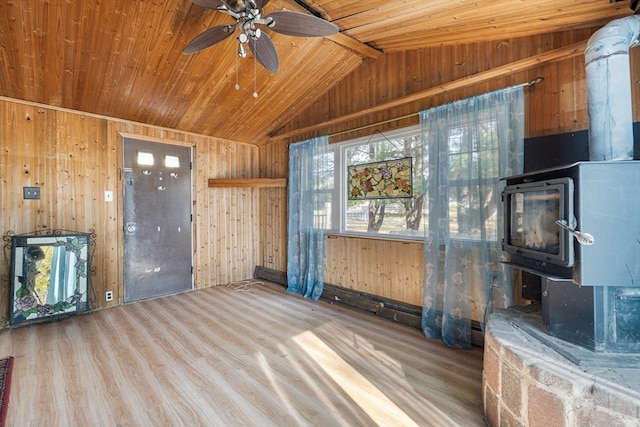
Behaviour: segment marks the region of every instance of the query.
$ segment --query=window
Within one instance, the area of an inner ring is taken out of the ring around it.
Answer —
[[[407,238],[412,239],[422,238],[424,230],[422,210],[424,198],[421,173],[422,169],[421,135],[419,127],[415,126],[386,134],[377,133],[370,137],[329,146],[333,160],[330,167],[326,172],[326,194],[324,211],[329,219],[325,228],[341,233],[374,235],[381,237]],[[400,160],[408,159],[411,169],[410,177],[411,197],[383,198],[375,198],[348,200],[348,169],[354,166]]]
[[[333,207],[335,201],[340,199],[335,194],[335,153],[329,150],[327,153],[316,157],[314,168],[317,172],[315,176],[315,181],[314,185],[317,192],[317,196],[314,208],[314,228],[334,229],[334,224],[338,223],[334,218],[335,213]]]
[[[179,168],[180,166],[180,158],[177,156],[169,155],[165,155],[165,167],[168,168]]]
[[[428,160],[427,152],[423,157],[423,144],[421,130],[418,125],[383,134],[378,133],[370,137],[329,145],[329,158],[318,177],[317,188],[322,190],[322,195],[315,208],[316,227],[327,229],[337,233],[371,235],[394,238],[423,239],[425,226],[428,227],[427,197],[422,174],[426,176],[431,173],[423,162]],[[448,224],[450,238],[479,241],[482,233],[486,233],[485,239],[493,241],[497,240],[497,205],[500,197],[497,183],[498,177],[498,152],[497,121],[488,118],[477,123],[462,123],[447,130],[447,155],[438,161],[445,162],[448,175]],[[349,167],[399,159],[410,158],[412,171],[412,197],[349,200]]]
[[[498,177],[498,149],[497,124],[495,120],[486,119],[478,122],[462,124],[448,128],[448,190],[449,210],[448,221],[450,237],[467,240],[481,240],[481,232],[487,233],[485,239],[491,241],[497,241],[497,207],[499,200],[497,181]]]
[[[153,153],[140,151],[138,152],[137,153],[137,163],[140,165],[145,165],[150,166],[154,165],[154,157]]]

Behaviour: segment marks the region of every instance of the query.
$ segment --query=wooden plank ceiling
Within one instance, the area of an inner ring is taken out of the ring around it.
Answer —
[[[233,22],[229,15],[183,0],[0,0],[0,96],[14,98],[243,142],[259,144],[269,139],[269,134],[289,123],[296,113],[308,106],[367,60],[378,60],[387,53],[430,47],[527,36],[603,25],[613,19],[632,14],[628,1],[612,3],[607,0],[474,0],[378,0],[356,1],[330,0],[270,0],[263,13],[283,9],[308,13],[309,7],[340,28],[340,34],[326,38],[303,38],[277,34],[267,29],[280,55],[280,72],[271,74],[255,63],[251,53],[244,60],[237,57],[237,44],[233,37],[193,55],[183,56],[182,49],[195,36],[210,27]]]

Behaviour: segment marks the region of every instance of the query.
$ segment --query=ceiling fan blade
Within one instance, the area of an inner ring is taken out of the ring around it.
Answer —
[[[197,4],[203,7],[213,9],[223,8],[228,10],[229,8],[228,4],[225,1],[221,0],[191,0],[192,2]]]
[[[265,20],[271,18],[274,20],[267,26],[272,30],[282,34],[304,37],[316,37],[327,36],[335,34],[339,31],[338,27],[332,23],[320,18],[302,13],[282,10],[272,12],[265,16]]]
[[[213,27],[208,29],[191,40],[184,48],[182,53],[186,55],[194,53],[214,45],[224,40],[233,34],[235,30],[235,27],[227,24]]]
[[[250,49],[258,62],[271,73],[277,73],[279,70],[279,58],[275,46],[273,42],[266,33],[262,32],[259,38],[250,38],[248,42]]]

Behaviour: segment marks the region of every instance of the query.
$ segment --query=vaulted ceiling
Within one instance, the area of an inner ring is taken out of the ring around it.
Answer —
[[[331,88],[367,61],[378,61],[389,53],[488,40],[506,39],[600,26],[616,18],[632,14],[628,1],[612,3],[607,0],[474,0],[378,0],[356,1],[332,0],[270,0],[263,13],[283,9],[316,14],[340,27],[339,34],[323,38],[292,37],[267,30],[280,56],[280,72],[271,74],[255,62],[251,54],[243,59],[237,57],[237,43],[233,37],[192,55],[183,55],[182,50],[189,41],[209,27],[234,22],[227,14],[184,0],[0,0],[0,96],[13,98],[244,142],[260,144]]]

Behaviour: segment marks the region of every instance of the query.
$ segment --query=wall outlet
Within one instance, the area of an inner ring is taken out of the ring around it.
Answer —
[[[273,256],[269,256],[268,259],[268,263],[271,263],[269,264],[273,263]]]
[[[106,291],[105,296],[105,300],[108,302],[113,300],[113,291]]]
[[[23,187],[23,199],[40,199],[40,188],[38,187]]]

